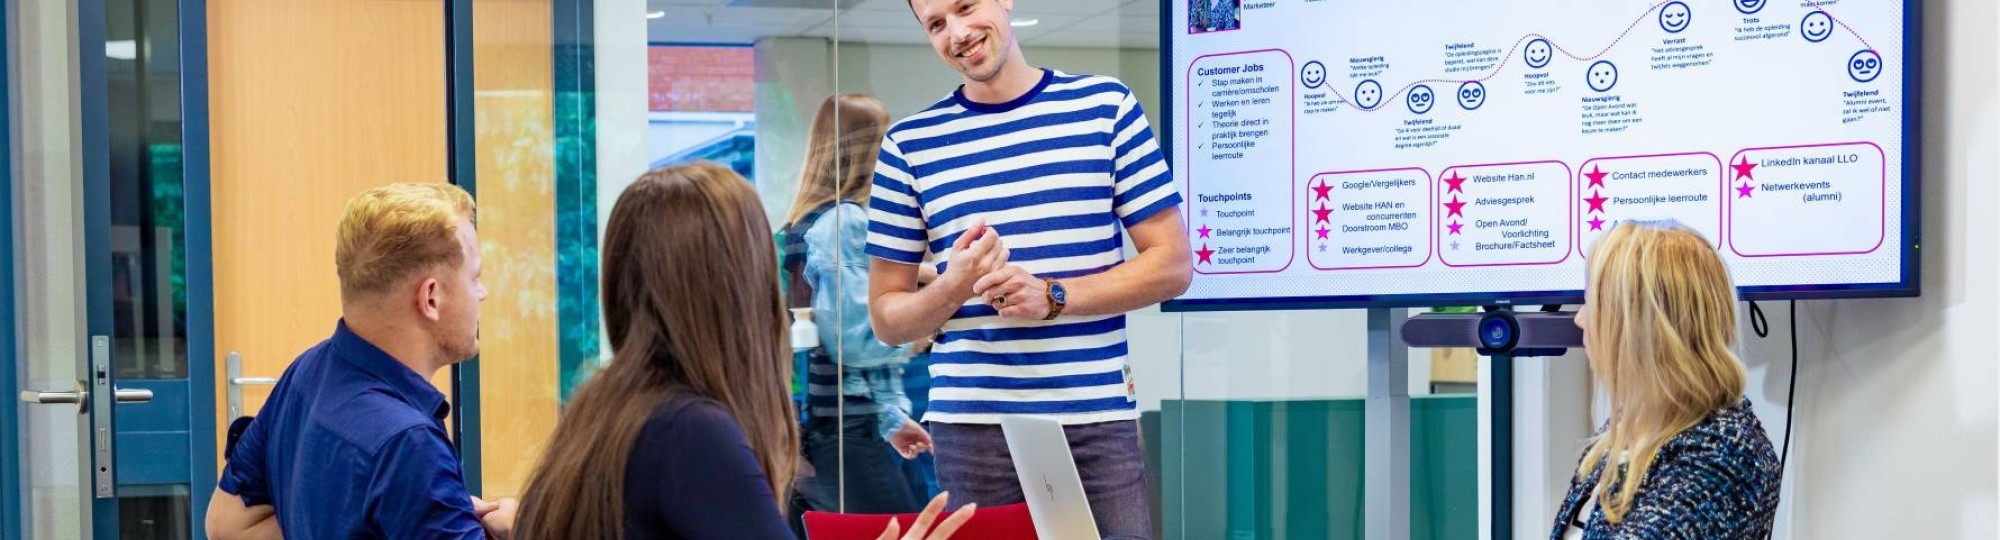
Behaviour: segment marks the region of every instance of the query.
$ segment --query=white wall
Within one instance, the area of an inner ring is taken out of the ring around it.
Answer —
[[[2000,66],[1995,65],[2000,12],[1992,0],[1946,0],[1926,2],[1922,150],[1923,297],[1915,299],[1800,302],[1797,419],[1778,538],[1847,539],[1915,538],[1938,539],[1999,538],[1996,490],[1996,360],[2000,358],[2000,293],[1996,293],[1996,214],[2000,107]],[[1773,329],[1770,339],[1747,338],[1745,359],[1751,370],[1751,398],[1775,444],[1782,445],[1789,365],[1788,324],[1782,303],[1765,304]]]
[[[595,134],[597,138],[596,177],[598,200],[598,231],[603,231],[615,202],[623,190],[649,169],[647,115],[650,91],[645,0],[594,0],[594,39],[596,107]],[[607,330],[600,324],[600,359],[608,362],[612,351]]]

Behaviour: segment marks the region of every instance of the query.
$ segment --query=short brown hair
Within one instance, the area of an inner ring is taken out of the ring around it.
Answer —
[[[343,298],[350,299],[383,293],[418,271],[438,265],[455,266],[463,262],[462,248],[457,238],[458,219],[474,219],[476,206],[470,194],[455,185],[439,183],[409,183],[380,186],[363,192],[349,201],[339,226],[335,257]]]

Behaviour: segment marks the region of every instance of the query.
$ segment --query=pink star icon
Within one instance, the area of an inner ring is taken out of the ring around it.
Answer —
[[[1461,176],[1454,170],[1451,177],[1443,179],[1447,185],[1447,194],[1455,192],[1463,193],[1463,185],[1466,179]]]
[[[1212,230],[1205,225],[1198,229],[1199,238],[1205,239],[1210,237]]]
[[[1329,185],[1327,185],[1323,179],[1318,181],[1318,185],[1312,188],[1315,192],[1315,200],[1330,200],[1330,192],[1333,187]]]
[[[1454,195],[1453,201],[1444,204],[1448,210],[1448,217],[1463,217],[1463,208],[1467,204],[1462,202]]]
[[[1462,231],[1462,223],[1457,222],[1448,223],[1449,235],[1460,235]]]
[[[1312,211],[1316,217],[1315,223],[1325,222],[1330,223],[1330,214],[1333,212],[1322,203],[1319,208]]]
[[[1605,211],[1604,204],[1608,199],[1601,196],[1600,193],[1593,192],[1593,197],[1582,199],[1589,204],[1588,212],[1598,212],[1600,213]]]
[[[1747,178],[1754,179],[1752,171],[1757,165],[1748,161],[1746,156],[1739,158],[1739,163],[1731,165],[1736,174],[1736,179],[1742,179]]]
[[[1601,231],[1605,221],[1598,217],[1594,217],[1589,222],[1592,231]]]
[[[1590,179],[1587,187],[1605,187],[1604,179],[1609,173],[1602,172],[1599,166],[1593,165],[1593,171],[1584,175]]]
[[[1739,194],[1739,198],[1752,198],[1752,191],[1755,189],[1753,185],[1746,183],[1736,188]]]
[[[1318,239],[1329,239],[1330,229],[1324,226],[1322,226],[1315,231],[1318,235]]]
[[[1194,252],[1198,255],[1198,264],[1212,264],[1211,258],[1215,251],[1210,249],[1205,243],[1201,249]]]

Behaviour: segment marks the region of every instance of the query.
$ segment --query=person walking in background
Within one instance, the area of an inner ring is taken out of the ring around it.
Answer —
[[[903,462],[930,450],[930,434],[910,416],[911,403],[905,393],[904,368],[911,353],[909,348],[888,346],[878,339],[870,324],[868,310],[867,209],[879,146],[890,119],[880,100],[861,94],[834,94],[823,100],[813,123],[795,199],[783,230],[783,265],[792,307],[811,307],[821,346],[808,352],[806,416],[802,436],[805,455],[815,475],[801,480],[799,488],[809,509],[881,514],[914,512],[929,495],[913,492],[902,471]]]

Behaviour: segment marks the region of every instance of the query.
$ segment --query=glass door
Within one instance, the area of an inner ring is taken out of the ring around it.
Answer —
[[[0,271],[0,383],[12,396],[0,404],[0,538],[186,538],[196,535],[199,501],[189,499],[194,487],[206,490],[212,478],[211,453],[196,459],[193,432],[213,427],[194,421],[191,382],[206,372],[189,374],[189,310],[187,245],[186,216],[184,189],[183,170],[182,49],[178,3],[167,0],[8,0],[0,14],[0,56],[6,60],[0,91],[0,138],[6,150],[0,154],[0,250],[10,260]]]
[[[18,391],[18,400],[8,400],[6,419],[23,424],[8,430],[6,485],[10,529],[0,534],[30,538],[96,538],[115,528],[115,499],[99,499],[98,488],[112,485],[97,475],[96,443],[109,438],[108,403],[92,368],[93,359],[108,361],[108,338],[93,340],[93,296],[88,285],[97,272],[89,266],[89,210],[84,203],[92,176],[102,180],[106,163],[89,155],[105,147],[89,135],[102,135],[103,108],[86,109],[87,61],[79,52],[85,34],[102,29],[81,26],[102,19],[83,16],[89,8],[61,0],[19,0],[7,4],[5,32],[8,142],[6,175],[7,247],[10,261],[5,309],[9,386]],[[94,354],[92,341],[105,350]]]

